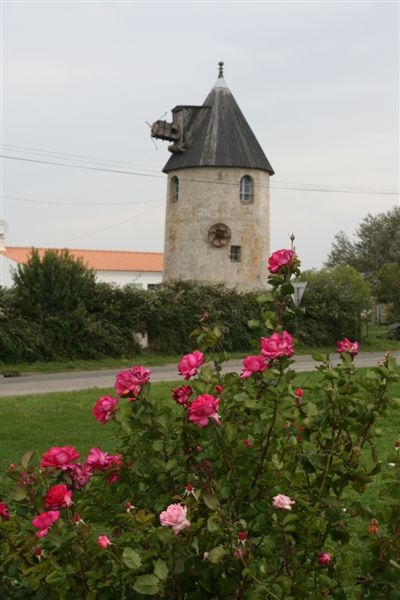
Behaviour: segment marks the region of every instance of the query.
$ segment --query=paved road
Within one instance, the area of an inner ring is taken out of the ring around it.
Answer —
[[[31,394],[38,394],[61,391],[72,391],[95,388],[113,388],[118,369],[111,370],[89,371],[79,371],[60,373],[23,375],[19,377],[0,377],[0,397],[15,396],[21,396]],[[155,367],[151,367],[151,381],[177,381],[182,378],[178,375],[176,364]],[[383,357],[383,353],[360,353],[355,360],[356,366],[361,367],[376,366]],[[317,363],[308,356],[296,356],[294,368],[298,371],[313,371]],[[223,372],[241,372],[241,360],[231,360],[224,364]],[[338,356],[334,354],[330,357],[334,365],[338,361]],[[392,353],[400,364],[400,351]]]

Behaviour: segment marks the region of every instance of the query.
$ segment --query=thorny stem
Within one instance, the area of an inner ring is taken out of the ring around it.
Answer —
[[[261,455],[259,459],[257,467],[252,481],[249,488],[254,488],[261,474],[268,451],[273,430],[276,422],[278,410],[278,402],[275,398],[274,405],[274,410],[272,420],[266,437],[263,445]]]

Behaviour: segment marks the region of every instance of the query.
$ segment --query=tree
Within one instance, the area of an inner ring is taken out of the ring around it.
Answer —
[[[349,265],[368,276],[369,280],[374,280],[377,272],[384,264],[391,263],[400,264],[400,207],[396,207],[386,212],[375,215],[369,214],[363,219],[355,233],[356,237],[355,241],[351,242],[347,235],[342,231],[336,235],[325,265],[331,269],[339,265]]]
[[[380,302],[391,304],[391,317],[395,320],[400,318],[400,264],[396,263],[391,263],[389,264],[385,264],[377,273],[377,283],[376,290],[377,300]]]
[[[31,255],[26,265],[19,265],[13,277],[14,283],[14,299],[15,307],[23,317],[30,320],[36,331],[36,359],[72,358],[82,354],[82,342],[87,347],[85,340],[91,328],[90,317],[87,308],[88,300],[95,294],[96,284],[94,272],[86,267],[81,260],[74,260],[67,250],[47,250],[42,258],[36,249],[32,249]]]
[[[336,341],[346,337],[356,340],[360,338],[361,332],[361,314],[370,300],[370,285],[354,267],[340,265],[334,269],[310,270],[303,273],[300,279],[308,282],[301,305],[306,309],[304,315],[299,314],[298,321],[299,328],[298,335],[306,343],[313,345],[334,345]]]

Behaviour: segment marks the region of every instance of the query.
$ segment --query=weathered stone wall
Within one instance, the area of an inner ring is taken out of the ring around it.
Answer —
[[[190,279],[206,283],[222,283],[241,292],[264,287],[266,282],[266,264],[269,254],[269,173],[260,170],[236,168],[201,167],[176,170],[168,173],[168,181],[163,280]],[[216,248],[209,242],[208,233],[210,227],[217,223],[227,224],[231,231],[231,238],[224,247]],[[245,175],[249,175],[253,181],[254,196],[251,203],[240,202],[240,180]],[[173,202],[171,191],[171,180],[174,176],[179,178],[179,199]],[[241,246],[241,262],[232,262],[230,252],[232,246]]]

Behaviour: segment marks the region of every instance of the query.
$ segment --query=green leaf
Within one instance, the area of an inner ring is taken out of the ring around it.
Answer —
[[[137,593],[145,595],[153,595],[158,594],[161,590],[159,579],[153,574],[140,575],[142,576],[137,577],[133,585],[133,588]]]
[[[218,498],[213,494],[211,494],[207,492],[203,492],[202,496],[203,500],[207,507],[211,510],[217,510],[220,506]]]
[[[27,469],[32,459],[36,453],[34,450],[33,450],[24,454],[21,459],[21,466]]]
[[[122,559],[126,566],[130,569],[136,570],[137,569],[141,566],[142,562],[140,555],[134,550],[132,548],[126,547],[123,551]]]
[[[210,533],[214,533],[220,530],[220,524],[219,520],[217,520],[215,516],[212,516],[207,519],[207,528]]]
[[[158,559],[154,564],[154,573],[159,579],[163,581],[167,579],[169,573],[167,564],[164,560]]]
[[[163,450],[164,446],[164,441],[160,439],[158,439],[154,441],[152,445],[153,449],[155,452],[159,452]]]
[[[211,563],[216,564],[220,562],[223,558],[225,555],[225,550],[222,546],[218,546],[214,548],[208,553],[208,559]]]
[[[65,576],[64,572],[60,571],[53,571],[48,575],[46,577],[46,582],[50,584],[58,584],[64,581],[65,577]]]

